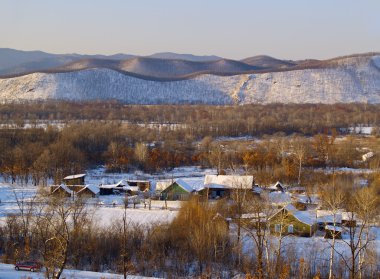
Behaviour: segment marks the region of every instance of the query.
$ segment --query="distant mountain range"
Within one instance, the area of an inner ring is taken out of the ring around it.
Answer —
[[[256,56],[237,61],[214,56],[197,56],[189,54],[159,53],[144,57],[126,54],[106,55],[52,54],[36,51],[27,52],[10,49],[0,49],[0,102],[20,102],[34,100],[57,99],[85,100],[104,99],[116,99],[127,103],[140,104],[187,103],[225,104],[270,103],[276,102],[289,103],[318,103],[359,102],[380,103],[380,53],[370,53],[347,56],[326,60],[316,60],[312,59],[299,61],[282,60],[267,56]]]
[[[0,48],[0,78],[5,77],[22,75],[35,72],[54,72],[55,69],[65,69],[64,65],[77,62],[77,65],[81,63],[85,63],[97,65],[100,63],[104,66],[112,67],[112,63],[140,57],[140,56],[128,54],[102,55],[61,54],[52,54],[40,51],[23,51],[6,48]],[[198,56],[190,54],[179,54],[168,52],[163,52],[140,58],[152,58],[168,60],[181,60],[197,62],[217,61],[223,59],[217,56]],[[106,61],[111,64],[108,66]],[[68,67],[72,67],[72,65],[68,65]]]

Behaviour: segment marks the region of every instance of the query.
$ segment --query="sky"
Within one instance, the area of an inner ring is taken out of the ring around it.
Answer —
[[[214,0],[0,0],[0,46],[22,50],[39,50],[52,53],[110,54],[122,53],[140,55],[147,55],[159,52],[191,53],[197,55],[216,55],[233,59],[241,59],[252,56],[265,54],[283,59],[304,59],[308,58],[325,59],[349,54],[380,51],[380,0]]]

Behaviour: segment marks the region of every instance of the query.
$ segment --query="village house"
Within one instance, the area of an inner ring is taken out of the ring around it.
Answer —
[[[120,180],[120,181],[114,184],[101,184],[99,185],[100,195],[118,195],[123,194],[132,195],[136,195],[141,192],[146,192],[150,190],[151,181],[133,180]]]
[[[72,192],[67,186],[62,184],[63,185],[51,185],[50,188],[50,193],[52,196],[59,197],[66,197],[68,198],[72,196]]]
[[[195,191],[188,183],[181,179],[177,179],[166,188],[160,193],[160,199],[163,200],[188,200],[190,197]]]
[[[99,191],[96,188],[89,185],[85,185],[85,186],[81,188],[77,188],[76,190],[73,190],[74,196],[82,198],[95,198],[97,195]],[[70,188],[69,185],[68,187]]]
[[[100,192],[98,193],[101,195],[109,195],[120,194],[126,192],[128,189],[125,188],[126,184],[122,181],[124,180],[120,180],[118,183],[114,184],[100,184],[99,187]]]
[[[224,197],[230,197],[232,191],[252,191],[255,186],[253,176],[226,175],[206,175],[204,180],[204,184],[202,188],[197,191],[201,195],[206,196],[210,199],[216,199]]]
[[[277,234],[281,234],[285,235],[290,234],[301,236],[309,237],[313,235],[317,228],[315,213],[308,211],[303,211],[297,210],[293,205],[289,204],[280,209],[273,215],[269,218],[270,224],[270,229],[271,233]]]

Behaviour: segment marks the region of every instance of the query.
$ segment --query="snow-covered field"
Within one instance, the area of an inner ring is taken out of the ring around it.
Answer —
[[[318,232],[313,237],[298,237],[290,235],[282,239],[282,255],[286,257],[293,257],[296,259],[295,264],[302,258],[306,260],[306,262],[313,262],[320,266],[327,267],[331,249],[332,240],[323,238],[324,232]],[[349,242],[349,237],[346,232],[343,236],[343,240],[337,239],[335,245],[336,252],[335,255],[335,260],[337,264],[341,259],[340,252],[347,260],[350,256],[350,248],[344,241]],[[371,227],[371,236],[374,240],[370,242],[369,249],[376,251],[377,263],[377,269],[380,269],[380,227]],[[248,255],[255,254],[254,249],[255,245],[253,239],[246,235],[243,238],[243,252]],[[277,248],[279,239],[274,236],[269,236],[269,250],[272,255]]]
[[[155,223],[165,223],[170,222],[175,218],[181,203],[178,201],[168,201],[166,210],[164,201],[158,201],[152,200],[151,205],[151,210],[142,203],[137,204],[134,210],[132,203],[127,210],[127,219],[132,223],[147,225]],[[124,196],[120,195],[111,195],[109,196],[101,196],[98,198],[93,200],[89,207],[94,208],[94,219],[98,225],[105,226],[111,225],[114,221],[121,220],[124,212],[123,205],[123,200]],[[29,198],[36,194],[38,188],[30,186],[25,187],[17,186],[12,186],[5,183],[0,183],[0,223],[3,222],[8,214],[19,214],[19,209],[15,195],[17,195],[18,199],[22,199],[22,195],[25,201],[29,200]]]
[[[10,264],[4,264],[0,263],[0,279],[18,279],[22,278],[35,279],[45,279],[43,272],[16,271],[15,272],[14,265]],[[98,279],[102,278],[107,279],[119,279],[124,278],[123,275],[108,273],[101,273],[86,271],[75,270],[71,270],[65,269],[61,277],[61,278],[72,279]],[[148,277],[128,275],[127,278],[130,279],[137,279],[154,278],[152,277]]]

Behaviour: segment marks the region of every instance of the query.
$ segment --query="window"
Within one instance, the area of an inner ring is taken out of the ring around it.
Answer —
[[[293,225],[289,225],[288,228],[288,233],[294,233],[294,226]]]
[[[275,224],[275,232],[280,232],[281,230],[281,225],[279,224]]]

